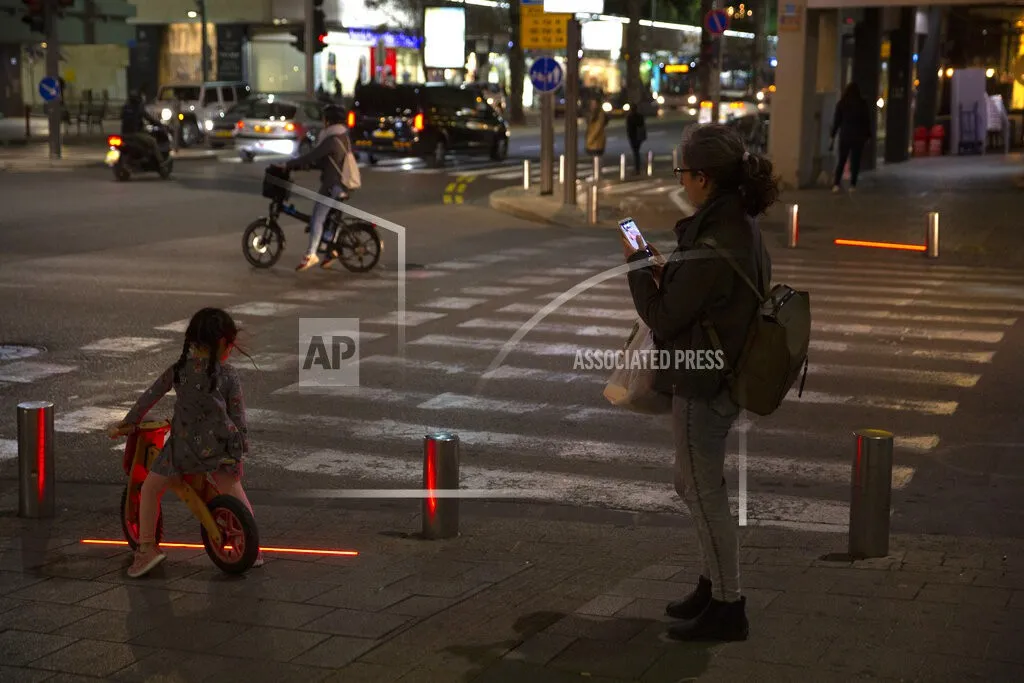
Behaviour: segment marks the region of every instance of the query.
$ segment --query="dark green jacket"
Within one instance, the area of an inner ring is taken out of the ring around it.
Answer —
[[[751,289],[738,276],[726,260],[705,245],[696,246],[696,242],[703,237],[713,237],[721,248],[728,250],[755,284],[759,279],[755,254],[762,249],[761,234],[753,219],[747,215],[738,194],[726,193],[712,198],[691,217],[679,221],[675,227],[677,246],[668,259],[658,283],[650,267],[632,269],[627,276],[637,314],[652,331],[657,348],[672,351],[672,367],[658,372],[655,387],[661,391],[691,397],[711,398],[724,388],[725,375],[705,360],[702,369],[675,363],[676,351],[702,351],[713,354],[714,348],[701,324],[702,317],[707,317],[714,326],[725,350],[725,362],[733,364],[744,346],[749,327],[759,303]],[[762,287],[766,289],[771,277],[770,258],[764,249]],[[644,253],[630,256],[631,263],[648,258]]]

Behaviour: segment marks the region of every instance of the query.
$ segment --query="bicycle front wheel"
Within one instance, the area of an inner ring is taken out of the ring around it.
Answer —
[[[279,226],[267,218],[260,218],[249,225],[244,232],[242,242],[243,253],[247,261],[253,266],[259,268],[271,268],[280,258],[284,249],[284,236]]]

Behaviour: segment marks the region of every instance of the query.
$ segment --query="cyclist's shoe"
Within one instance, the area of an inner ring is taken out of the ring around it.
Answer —
[[[319,261],[319,257],[315,255],[306,255],[300,263],[295,270],[299,272],[304,271],[316,265]]]
[[[334,249],[329,249],[321,263],[321,268],[326,269],[330,267],[339,257],[338,251]]]

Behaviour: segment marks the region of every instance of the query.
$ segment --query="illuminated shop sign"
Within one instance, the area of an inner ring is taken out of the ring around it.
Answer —
[[[379,33],[369,29],[349,29],[346,34],[351,41],[368,46],[375,47],[382,39],[386,47],[391,48],[398,48],[419,49],[422,39],[404,34],[391,32]]]

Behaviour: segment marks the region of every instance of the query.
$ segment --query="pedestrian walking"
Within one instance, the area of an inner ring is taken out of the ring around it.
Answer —
[[[639,175],[641,171],[640,148],[647,137],[644,117],[640,111],[639,102],[633,102],[630,106],[630,110],[626,120],[627,134],[633,155],[636,175]]]
[[[702,568],[695,590],[684,599],[668,603],[666,615],[684,621],[669,626],[668,636],[678,640],[746,640],[749,627],[739,577],[737,523],[731,514],[724,473],[726,439],[741,409],[731,397],[723,362],[717,360],[706,324],[716,331],[727,363],[738,358],[760,302],[727,261],[699,240],[712,237],[720,248],[730,253],[752,282],[770,282],[772,266],[754,218],[763,213],[779,196],[771,161],[746,151],[740,134],[722,124],[696,127],[683,138],[681,168],[674,169],[697,213],[676,224],[677,247],[667,262],[650,244],[636,250],[623,238],[625,255],[633,268],[627,276],[637,316],[651,329],[656,346],[677,358],[695,359],[657,371],[654,389],[671,395],[671,414],[675,451],[674,480],[675,490],[688,508],[697,530]]]
[[[850,165],[850,173],[851,191],[856,189],[864,146],[873,135],[873,120],[874,111],[871,106],[863,97],[857,83],[849,83],[835,109],[829,151],[833,150],[837,133],[839,137],[839,153],[832,193],[840,192],[842,185],[842,178],[848,160]]]
[[[606,145],[606,131],[608,120],[597,99],[591,99],[590,104],[586,130],[586,149],[587,153],[593,156],[603,156]]]

